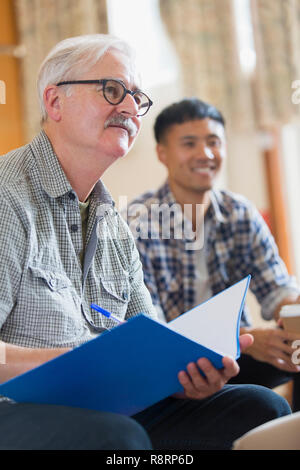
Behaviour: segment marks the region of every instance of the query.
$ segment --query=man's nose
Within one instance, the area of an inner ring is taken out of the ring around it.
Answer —
[[[124,114],[128,116],[137,116],[139,109],[138,105],[136,102],[134,97],[128,93],[127,93],[125,97],[122,102],[118,105],[118,112]]]
[[[201,144],[203,145],[199,145],[197,151],[198,158],[207,159],[214,159],[214,154],[210,147],[205,144]]]

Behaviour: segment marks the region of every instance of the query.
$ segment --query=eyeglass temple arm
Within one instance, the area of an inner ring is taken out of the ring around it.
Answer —
[[[66,81],[58,82],[56,86],[76,84],[102,84],[107,80],[101,79],[97,80],[80,80]]]

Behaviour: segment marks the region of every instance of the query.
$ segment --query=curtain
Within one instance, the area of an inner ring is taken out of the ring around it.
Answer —
[[[298,91],[292,88],[293,83],[300,78],[300,0],[251,0],[252,12],[257,59],[256,71],[253,83],[255,110],[256,119],[261,128],[278,125],[300,119],[300,109],[299,104],[293,102],[292,95]]]
[[[236,38],[232,0],[160,0],[161,15],[171,39],[175,45],[181,63],[183,88],[185,96],[196,96],[214,105],[222,111],[230,124],[233,128],[248,127],[252,124],[252,113],[248,111],[251,107],[251,94],[245,78],[241,73]]]
[[[107,23],[106,0],[14,0],[19,34],[19,42],[26,47],[26,53],[21,60],[23,101],[24,105],[24,120],[26,140],[30,140],[40,129],[40,119],[36,87],[36,80],[39,67],[46,55],[57,42],[68,37],[84,34],[99,33],[107,33]]]
[[[258,127],[266,130],[271,138],[264,151],[271,218],[273,222],[273,231],[280,253],[286,264],[290,273],[294,273],[296,266],[292,245],[292,218],[297,219],[298,213],[291,216],[287,207],[289,203],[288,194],[293,193],[293,187],[284,176],[287,172],[291,161],[296,157],[297,149],[295,145],[296,138],[295,129],[290,135],[291,147],[287,149],[283,144],[282,135],[282,125],[299,122],[300,114],[299,102],[300,80],[300,0],[251,0],[252,13],[257,59],[257,64],[253,84],[253,100],[255,104],[255,116]],[[298,91],[292,87],[297,82]],[[294,97],[295,93],[297,98],[295,103]],[[295,192],[292,197],[296,197]]]
[[[286,123],[299,121],[300,113],[300,0],[249,0],[251,8],[252,24],[256,54],[256,67],[252,75],[244,76],[239,61],[239,45],[237,41],[234,5],[233,0],[160,0],[161,15],[177,51],[181,63],[183,90],[186,95],[194,95],[213,104],[224,113],[228,129],[230,148],[227,161],[228,174],[227,179],[230,188],[247,196],[257,204],[255,199],[258,192],[260,199],[259,207],[267,211],[273,223],[274,233],[282,256],[289,265],[289,254],[287,253],[289,225],[284,209],[286,188],[282,179],[283,157],[280,152],[279,128]],[[256,188],[258,174],[266,190],[266,194]],[[238,178],[230,180],[232,171]],[[244,192],[244,186],[249,191],[249,195]],[[234,189],[230,185],[230,181],[234,181]],[[247,168],[254,169],[253,175]]]

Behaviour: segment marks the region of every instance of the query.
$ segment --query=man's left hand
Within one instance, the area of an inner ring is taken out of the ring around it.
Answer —
[[[210,396],[222,389],[225,384],[233,377],[239,373],[239,367],[236,361],[229,357],[224,357],[222,362],[223,362],[224,369],[216,369],[208,359],[200,357],[196,363],[188,363],[186,371],[179,371],[178,378],[180,383],[184,389],[184,392],[173,395],[178,398],[183,398],[201,400]],[[253,338],[250,334],[240,335],[240,345],[242,351],[253,343]],[[204,377],[201,373],[200,369],[205,375]]]

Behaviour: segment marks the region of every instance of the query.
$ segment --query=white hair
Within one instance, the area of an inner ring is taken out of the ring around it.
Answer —
[[[44,103],[43,96],[45,88],[51,84],[56,84],[63,81],[79,79],[81,74],[90,70],[108,50],[114,49],[125,53],[135,63],[135,52],[128,43],[114,36],[106,34],[93,34],[91,35],[84,35],[70,38],[63,40],[56,45],[48,54],[41,65],[39,70],[37,84],[42,124],[47,118],[47,112]],[[69,91],[66,87],[66,93]]]

